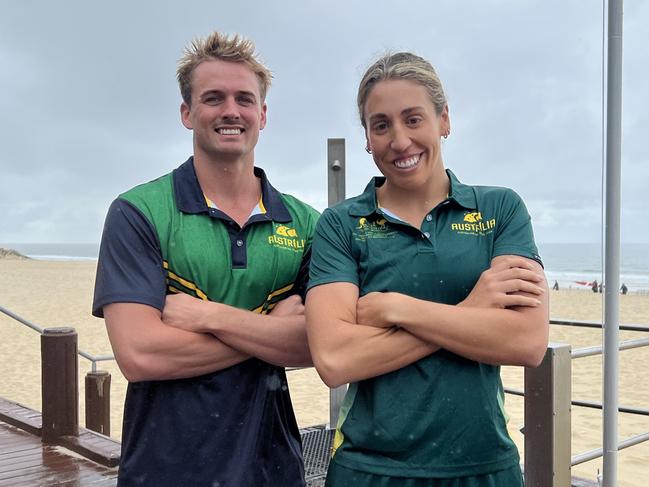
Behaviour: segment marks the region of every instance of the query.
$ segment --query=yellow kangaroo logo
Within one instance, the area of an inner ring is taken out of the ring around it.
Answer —
[[[366,226],[367,222],[367,219],[363,217],[364,218],[360,218],[358,224],[359,222],[358,228],[361,229]]]
[[[464,220],[465,222],[474,223],[482,221],[482,217],[480,212],[471,212],[473,213],[469,213],[464,216]]]
[[[282,225],[277,228],[276,231],[277,234],[286,237],[297,237],[297,233],[296,230]]]
[[[378,225],[381,227],[385,227],[384,226],[386,222],[386,220],[382,218],[382,219],[377,220],[376,223]]]

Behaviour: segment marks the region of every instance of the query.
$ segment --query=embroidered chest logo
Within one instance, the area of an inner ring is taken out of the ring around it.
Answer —
[[[283,225],[275,227],[275,233],[269,236],[268,237],[268,243],[275,247],[293,250],[296,251],[304,249],[305,243],[305,239],[299,238],[296,229]]]
[[[484,236],[493,232],[496,225],[496,219],[484,219],[481,212],[465,212],[462,223],[451,223],[451,230],[460,234],[479,236]]]
[[[354,229],[353,234],[355,240],[362,241],[366,241],[367,239],[386,238],[393,238],[397,232],[391,229],[387,223],[387,220],[383,218],[373,221],[371,221],[364,217],[363,217],[358,220],[357,225]]]

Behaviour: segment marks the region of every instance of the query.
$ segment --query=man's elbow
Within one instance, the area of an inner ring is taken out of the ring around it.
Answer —
[[[116,355],[116,361],[122,373],[129,383],[148,381],[159,378],[153,369],[151,361],[140,355],[133,353],[121,353]]]

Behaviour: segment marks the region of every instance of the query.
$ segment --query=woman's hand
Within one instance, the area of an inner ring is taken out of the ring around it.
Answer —
[[[538,274],[531,260],[523,257],[513,256],[502,258],[482,273],[478,281],[468,296],[458,306],[482,308],[507,308],[520,306],[535,307],[540,305],[541,301],[533,296],[541,296],[544,292],[544,277]]]

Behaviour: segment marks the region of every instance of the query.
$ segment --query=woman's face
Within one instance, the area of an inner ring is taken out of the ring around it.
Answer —
[[[432,178],[442,176],[444,172],[443,162],[441,158],[441,136],[449,131],[449,120],[447,107],[438,115],[425,87],[413,81],[400,79],[401,80],[385,80],[376,84],[368,95],[364,108],[368,144],[376,164],[389,183],[405,189],[418,189],[430,182]]]

